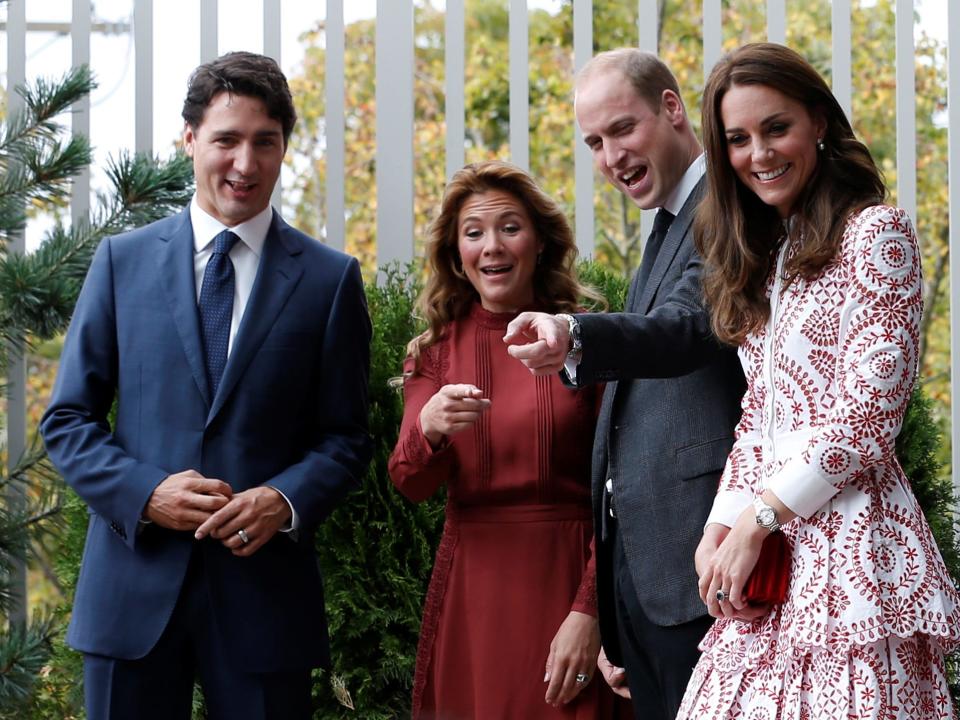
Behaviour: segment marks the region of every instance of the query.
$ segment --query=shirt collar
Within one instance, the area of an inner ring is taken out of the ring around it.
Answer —
[[[665,202],[662,207],[669,211],[672,215],[677,216],[705,172],[706,168],[705,161],[705,156],[702,152],[686,170],[679,182]]]
[[[240,224],[229,229],[235,233],[245,245],[259,257],[262,253],[267,233],[272,221],[272,207],[268,204],[266,208],[256,215]],[[228,228],[201,208],[194,194],[190,207],[190,218],[194,236],[195,252],[201,252],[208,246],[219,233]]]

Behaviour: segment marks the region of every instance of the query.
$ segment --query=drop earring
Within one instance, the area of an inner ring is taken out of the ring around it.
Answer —
[[[824,140],[821,138],[819,138],[816,143],[817,150],[821,152],[823,152],[824,151],[826,146]]]

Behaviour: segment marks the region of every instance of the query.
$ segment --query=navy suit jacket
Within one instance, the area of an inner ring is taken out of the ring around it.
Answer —
[[[251,294],[216,396],[211,396],[206,378],[195,287],[193,237],[188,209],[180,214],[103,241],[95,253],[66,338],[52,400],[40,426],[49,454],[67,481],[88,504],[91,516],[67,642],[80,651],[124,659],[142,658],[155,645],[171,615],[193,552],[202,553],[202,577],[216,612],[216,632],[240,667],[254,673],[328,665],[329,650],[321,580],[314,551],[314,531],[348,490],[358,486],[372,449],[367,429],[367,386],[371,329],[357,260],[331,249],[292,228],[274,213]],[[236,558],[216,540],[195,541],[192,534],[139,523],[154,488],[168,475],[188,469],[228,482],[236,493],[265,483],[282,491],[298,513],[301,526],[295,537],[280,532],[250,558]],[[112,428],[107,418],[116,397],[116,418]]]

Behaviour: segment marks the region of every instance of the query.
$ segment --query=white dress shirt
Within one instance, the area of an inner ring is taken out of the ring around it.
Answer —
[[[194,239],[194,264],[196,295],[199,303],[205,269],[213,253],[215,236],[227,228],[240,238],[228,255],[234,267],[235,289],[227,355],[229,359],[257,274],[265,242],[272,220],[272,206],[268,205],[265,209],[248,220],[232,228],[228,228],[201,208],[194,194],[190,207],[190,217]],[[299,528],[298,514],[290,501],[278,488],[273,488],[285,499],[291,510],[290,528],[280,529],[283,533]]]

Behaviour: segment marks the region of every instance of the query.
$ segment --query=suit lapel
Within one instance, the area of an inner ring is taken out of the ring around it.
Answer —
[[[208,407],[211,400],[206,374],[204,355],[200,334],[194,266],[194,241],[188,208],[173,220],[170,233],[159,238],[161,243],[160,258],[161,271],[160,277],[187,360],[198,389]]]
[[[208,426],[218,413],[269,332],[300,278],[303,268],[298,257],[302,251],[302,240],[289,231],[286,224],[274,210],[271,226],[266,238],[258,272],[220,384],[207,419]]]
[[[673,261],[692,223],[696,208],[701,198],[704,181],[702,177],[688,197],[676,218],[670,226],[645,286],[641,288],[635,311],[642,313],[649,312],[656,293],[669,267]]]

